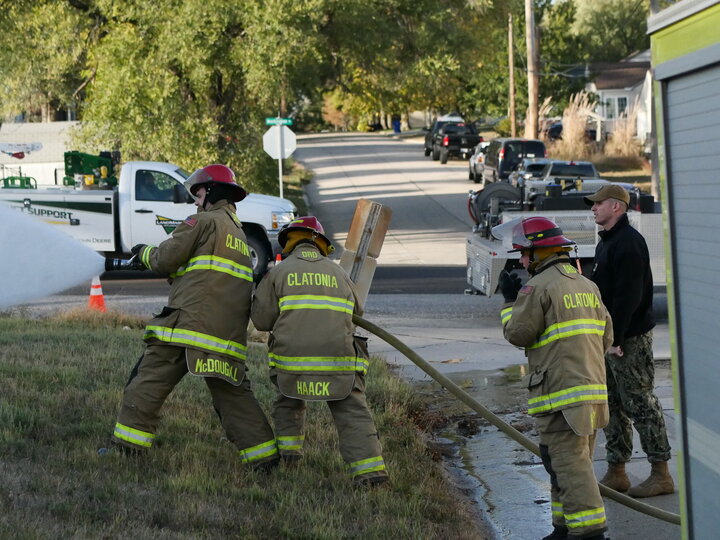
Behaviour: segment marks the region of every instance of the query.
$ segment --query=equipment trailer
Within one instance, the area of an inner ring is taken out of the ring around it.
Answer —
[[[516,218],[542,216],[552,220],[563,230],[564,235],[578,243],[574,254],[580,261],[583,273],[587,274],[591,271],[599,229],[589,208],[583,201],[583,197],[593,193],[609,182],[602,179],[582,180],[576,179],[557,182],[533,181],[529,180],[516,187],[504,182],[492,183],[480,191],[469,191],[468,208],[474,225],[466,243],[468,293],[492,296],[497,289],[499,274],[504,269],[509,270],[521,267],[519,263],[520,253],[507,253],[500,241],[493,238],[490,232],[494,226]],[[631,200],[628,216],[631,225],[641,233],[647,242],[655,286],[664,286],[666,274],[664,252],[662,215],[657,209],[652,197],[642,193],[630,184],[620,184],[630,192]]]

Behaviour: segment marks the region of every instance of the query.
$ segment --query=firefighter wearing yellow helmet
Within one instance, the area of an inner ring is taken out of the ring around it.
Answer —
[[[169,278],[171,289],[167,307],[149,323],[145,330],[146,350],[132,371],[126,387],[112,440],[118,449],[132,453],[148,450],[155,441],[163,403],[173,389],[188,372],[203,378],[212,396],[213,405],[230,442],[237,447],[242,464],[267,469],[279,462],[275,437],[266,417],[253,394],[246,373],[247,336],[253,280],[249,250],[234,204],[246,196],[245,190],[237,184],[232,170],[224,165],[210,165],[195,171],[184,184],[195,200],[198,212],[180,223],[169,238],[158,246],[138,245],[132,250],[147,269]]]
[[[530,370],[527,382],[529,392],[528,413],[536,418],[540,439],[541,459],[551,478],[552,520],[553,532],[542,540],[585,539],[602,539],[607,528],[605,511],[593,469],[592,460],[596,431],[609,423],[604,353],[612,343],[612,322],[595,284],[578,273],[567,255],[574,242],[565,237],[555,223],[543,216],[511,220],[492,229],[493,236],[503,241],[509,251],[520,251],[522,264],[532,277],[523,287],[518,276],[504,271],[500,277],[500,289],[506,302],[501,311],[504,336],[513,345],[525,348]]]
[[[303,454],[306,401],[327,401],[339,436],[340,451],[349,473],[357,483],[373,485],[385,482],[387,477],[376,428],[366,402],[364,376],[368,368],[367,348],[363,339],[354,335],[353,313],[362,314],[362,307],[349,277],[340,266],[326,258],[333,248],[320,223],[314,216],[297,218],[280,231],[278,239],[286,258],[266,275],[257,288],[252,307],[252,320],[257,329],[271,332],[269,343],[269,358],[271,377],[280,392],[272,409],[280,456],[289,463],[297,462]]]

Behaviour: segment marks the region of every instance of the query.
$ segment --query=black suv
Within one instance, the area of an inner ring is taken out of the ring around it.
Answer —
[[[483,172],[483,184],[507,179],[509,175],[519,164],[523,158],[543,158],[547,156],[545,144],[541,140],[533,139],[509,138],[497,138],[491,141],[486,151]]]

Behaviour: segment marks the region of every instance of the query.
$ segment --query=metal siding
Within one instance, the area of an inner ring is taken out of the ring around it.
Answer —
[[[688,432],[688,451],[687,470],[693,521],[691,530],[694,538],[716,537],[717,517],[720,513],[720,466],[707,450],[709,444],[720,439],[720,408],[713,398],[720,390],[720,378],[715,337],[720,327],[720,289],[717,271],[720,265],[720,141],[720,65],[708,68],[668,81],[666,109],[667,140],[670,158],[668,174],[673,196],[670,210],[675,230],[674,252],[677,292],[677,313],[680,331],[678,343],[683,375],[686,406],[684,411],[688,424],[696,427]]]

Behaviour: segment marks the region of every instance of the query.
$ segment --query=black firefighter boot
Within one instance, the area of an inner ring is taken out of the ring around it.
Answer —
[[[542,538],[542,540],[568,540],[568,530],[566,527],[562,526],[553,525],[553,531],[548,535]]]

